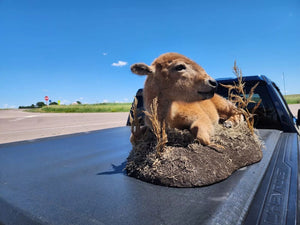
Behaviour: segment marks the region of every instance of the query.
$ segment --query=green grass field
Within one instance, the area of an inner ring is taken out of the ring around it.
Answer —
[[[104,103],[100,104],[92,104],[72,105],[57,105],[45,106],[41,108],[35,109],[30,109],[26,111],[35,112],[41,112],[62,113],[85,113],[106,112],[129,112],[131,107],[131,103]]]
[[[41,108],[33,109],[26,110],[26,111],[35,112],[41,112],[62,113],[84,113],[105,112],[129,112],[131,107],[131,103],[102,103],[100,104],[93,104],[71,105],[58,105],[46,106]],[[300,104],[300,94],[295,94],[297,95],[288,95],[284,96],[288,104]]]
[[[300,94],[297,94],[293,95],[286,95],[284,96],[286,101],[287,101],[288,104],[300,104]]]

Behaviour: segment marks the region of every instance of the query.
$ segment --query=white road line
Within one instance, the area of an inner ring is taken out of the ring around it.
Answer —
[[[4,132],[0,132],[0,135],[7,134],[11,134],[24,132],[33,131],[39,131],[55,129],[59,129],[76,128],[81,127],[83,128],[87,126],[92,126],[107,125],[111,125],[113,124],[120,125],[120,122],[108,122],[104,123],[90,124],[79,125],[63,126],[57,127],[59,126],[51,127],[47,127],[35,129],[30,128],[22,130],[12,131]],[[126,125],[124,121],[124,126]],[[100,127],[99,130],[101,129]],[[122,122],[123,124],[123,121]]]
[[[20,117],[9,121],[12,122],[23,120],[29,118],[39,117],[39,115],[27,115],[29,116]]]

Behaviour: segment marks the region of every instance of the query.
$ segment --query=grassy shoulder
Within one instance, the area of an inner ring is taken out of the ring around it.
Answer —
[[[100,104],[90,104],[68,105],[57,105],[45,106],[41,108],[39,108],[29,109],[25,111],[34,112],[43,112],[48,113],[46,112],[57,113],[81,113],[112,112],[129,112],[131,107],[131,103],[102,103]],[[286,95],[284,96],[288,104],[300,104],[300,94],[297,94],[293,95]]]
[[[131,103],[104,103],[100,104],[90,104],[70,105],[57,105],[45,106],[41,108],[31,109],[25,111],[34,112],[42,112],[49,113],[47,112],[56,113],[86,113],[107,112],[129,112],[131,107]]]
[[[289,104],[300,104],[300,94],[296,94],[294,95],[285,95],[284,97],[288,105]]]

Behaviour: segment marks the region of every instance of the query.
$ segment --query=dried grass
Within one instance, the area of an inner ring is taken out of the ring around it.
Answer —
[[[151,122],[152,125],[151,128],[152,131],[156,137],[157,142],[156,147],[156,151],[157,155],[161,155],[159,154],[163,151],[164,147],[168,141],[166,130],[166,122],[164,121],[159,121],[158,116],[158,99],[156,98],[154,98],[152,103],[150,107],[150,112],[146,111],[145,110],[145,115],[148,117]]]
[[[138,106],[138,101],[136,97],[135,96],[132,108],[132,113],[133,115],[130,114],[131,131],[131,132],[134,137],[138,137],[136,136],[139,135],[141,131],[141,127],[139,122],[138,113],[137,104]]]
[[[256,102],[252,100],[253,94],[254,96],[254,91],[259,84],[259,82],[256,83],[251,89],[248,96],[247,95],[245,91],[245,83],[243,82],[242,71],[243,70],[239,69],[235,61],[234,63],[233,72],[236,76],[238,81],[232,85],[227,85],[221,84],[223,87],[228,88],[228,100],[236,104],[237,108],[237,113],[243,115],[252,134],[254,134],[254,114],[256,110],[259,106],[261,102],[261,99],[250,112],[247,107],[249,103],[254,103]]]

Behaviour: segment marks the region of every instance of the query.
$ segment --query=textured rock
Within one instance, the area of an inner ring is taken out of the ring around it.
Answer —
[[[194,187],[212,184],[223,180],[230,176],[235,171],[240,168],[260,161],[262,157],[261,143],[257,136],[251,134],[246,124],[242,124],[234,128],[226,128],[220,125],[216,126],[215,134],[212,139],[213,144],[210,146],[204,146],[194,139],[188,130],[181,130],[173,129],[167,131],[168,137],[168,142],[160,154],[155,150],[156,142],[154,134],[149,130],[138,140],[133,144],[133,148],[127,160],[126,170],[128,175],[147,182],[161,185],[177,187]]]

